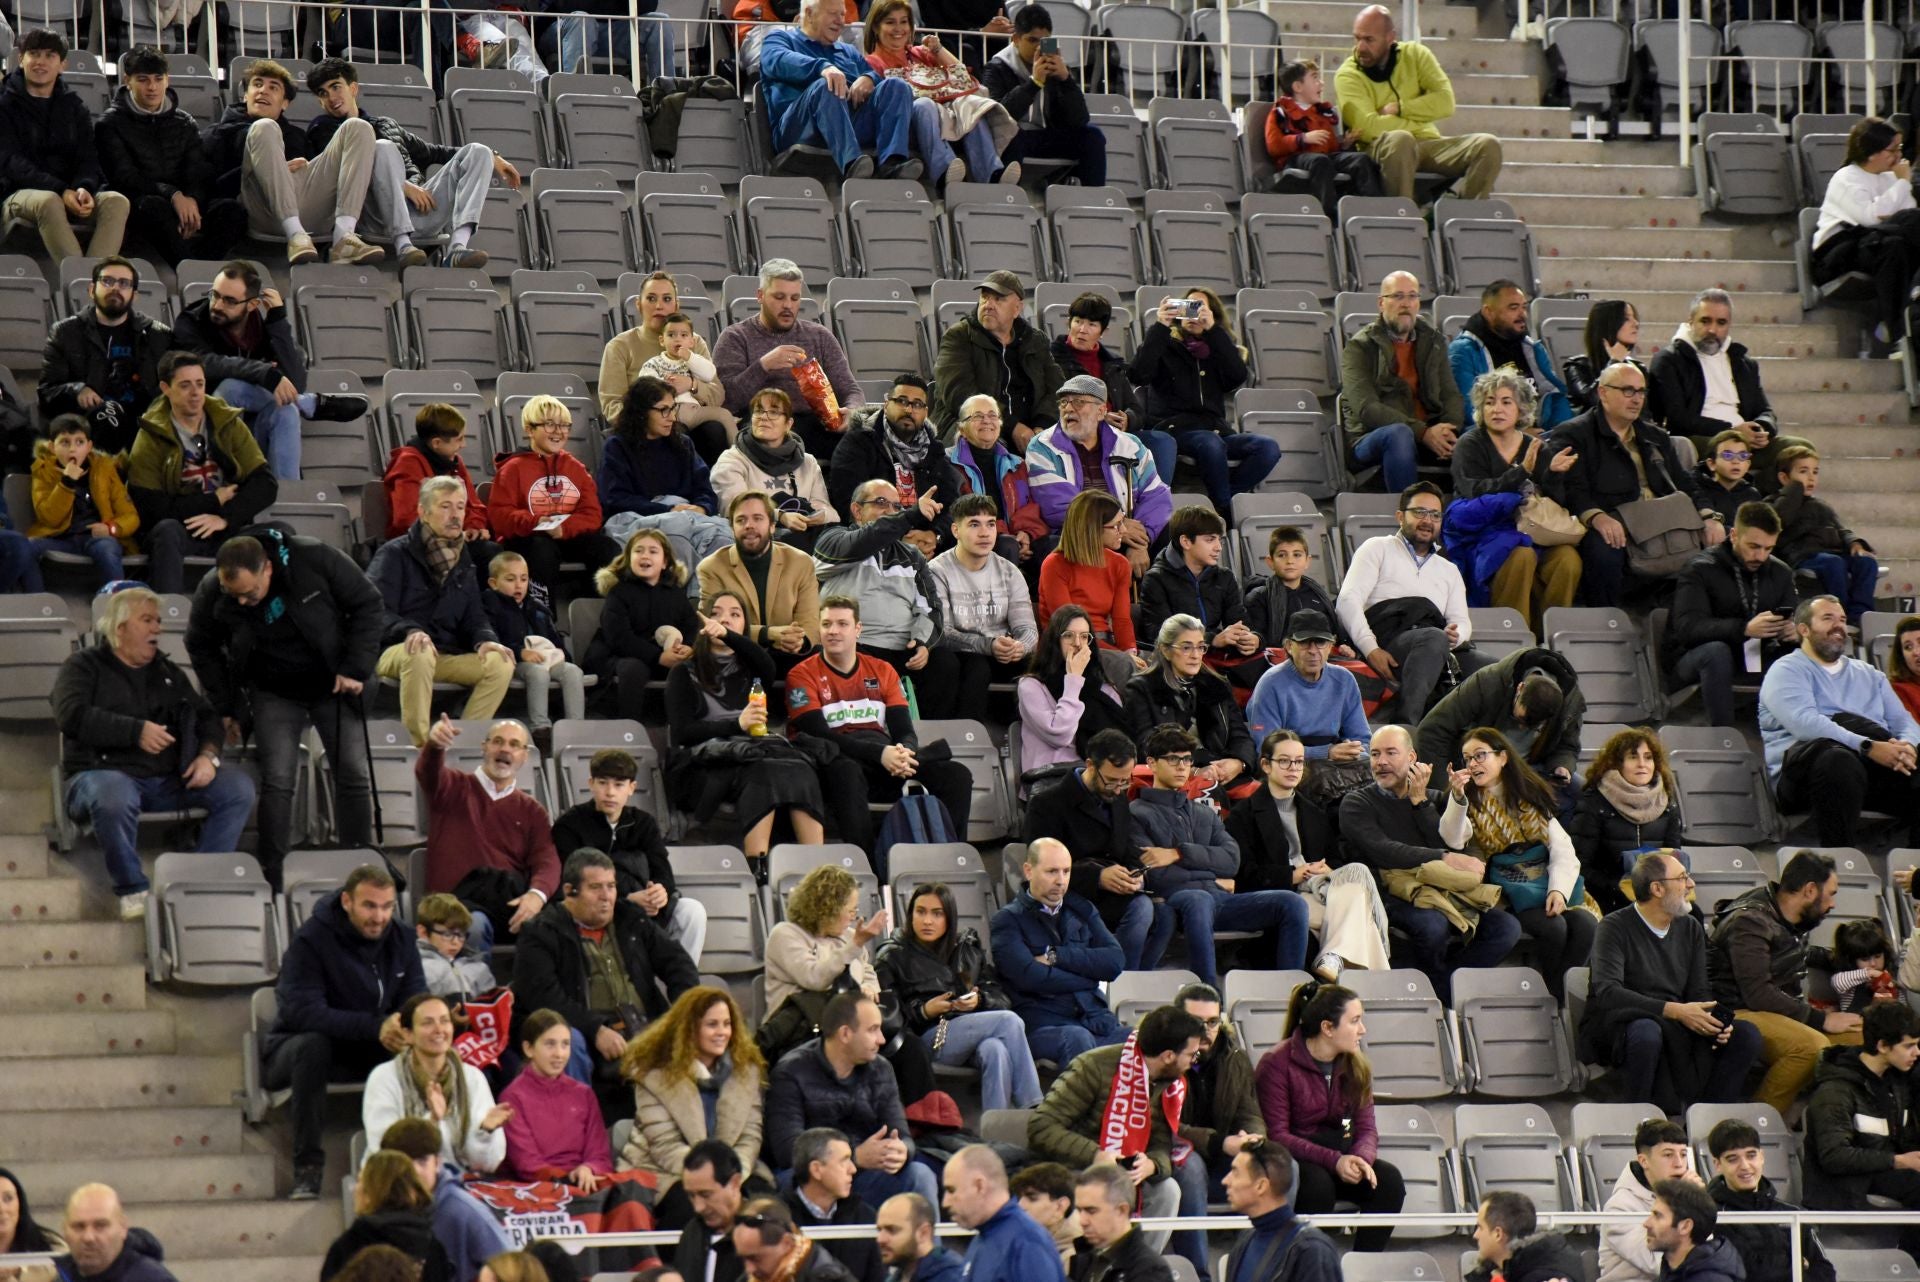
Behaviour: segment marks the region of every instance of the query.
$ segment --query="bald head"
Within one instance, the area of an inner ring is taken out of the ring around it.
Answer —
[[[104,1273],[119,1257],[124,1249],[128,1226],[123,1207],[115,1190],[104,1184],[95,1183],[81,1186],[72,1193],[66,1207],[64,1231],[72,1258],[81,1277],[91,1277]]]
[[[1008,1178],[1004,1164],[992,1149],[982,1144],[966,1146],[947,1160],[943,1172],[942,1181],[945,1206],[952,1220],[968,1228],[977,1228],[995,1215],[1009,1201]]]
[[[1039,838],[1030,843],[1023,864],[1029,891],[1036,900],[1050,908],[1057,907],[1066,895],[1071,877],[1072,855],[1064,843],[1052,838]]]
[[[1376,730],[1370,738],[1369,759],[1373,778],[1380,787],[1390,792],[1401,789],[1417,759],[1411,736],[1406,727],[1390,725]]]
[[[1388,9],[1379,5],[1370,5],[1361,10],[1354,20],[1354,58],[1363,67],[1375,67],[1384,63],[1391,51],[1397,36],[1393,17]]]
[[[1378,304],[1382,321],[1396,339],[1405,339],[1411,334],[1417,322],[1421,305],[1419,280],[1412,274],[1404,271],[1394,271],[1382,280]]]

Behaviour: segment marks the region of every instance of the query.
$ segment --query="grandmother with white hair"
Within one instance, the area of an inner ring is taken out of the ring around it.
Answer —
[[[255,801],[254,781],[242,771],[222,768],[224,729],[220,716],[179,665],[160,650],[161,606],[159,595],[144,587],[129,587],[111,595],[97,623],[97,641],[78,650],[63,663],[51,696],[54,719],[62,735],[62,766],[68,782],[60,802],[73,820],[90,823],[103,852],[122,921],[144,917],[148,882],[137,853],[137,827],[142,812],[205,810],[200,852],[233,852]]]

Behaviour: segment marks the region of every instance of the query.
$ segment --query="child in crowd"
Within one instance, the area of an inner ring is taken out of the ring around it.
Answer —
[[[571,661],[546,601],[532,594],[527,560],[517,553],[501,553],[492,559],[483,603],[489,620],[501,643],[514,651],[517,660],[516,675],[524,683],[531,735],[543,756],[552,752],[552,722],[549,712],[549,687],[556,683],[560,686],[565,719],[582,719],[586,713],[583,669]]]
[[[662,351],[645,362],[639,373],[666,381],[676,375],[692,378],[697,382],[712,382],[716,377],[716,368],[711,360],[697,351],[694,322],[685,313],[673,312],[664,319],[661,333]],[[682,407],[701,408],[698,399],[691,389],[677,393],[675,403]],[[678,416],[684,421],[684,408]]]
[[[123,554],[135,547],[132,536],[139,526],[139,516],[112,456],[94,453],[87,419],[74,413],[56,416],[48,426],[46,438],[37,444],[31,473],[34,520],[27,530],[35,557],[54,550],[90,556],[104,584],[123,578]]]
[[[1761,501],[1763,497],[1750,478],[1752,450],[1740,432],[1729,428],[1711,439],[1706,457],[1700,462],[1697,484],[1701,502],[1715,509],[1726,529],[1732,530],[1737,509],[1744,503]]]
[[[590,797],[556,817],[552,828],[556,850],[563,861],[581,847],[606,852],[615,864],[618,894],[641,908],[698,963],[704,944],[706,913],[703,903],[683,898],[678,891],[664,836],[653,814],[630,803],[638,786],[638,762],[629,752],[611,747],[595,752],[588,765]]]
[[[1822,591],[1837,598],[1844,606],[1849,623],[1858,625],[1861,615],[1873,608],[1879,564],[1870,546],[1843,526],[1838,515],[1828,504],[1814,497],[1819,486],[1820,458],[1810,446],[1787,446],[1778,452],[1776,466],[1781,488],[1772,501],[1780,517],[1782,528],[1775,555],[1797,570],[1806,569],[1818,576]]]
[[[422,899],[414,912],[419,953],[428,991],[436,995],[451,998],[467,998],[489,991],[498,985],[486,960],[467,946],[473,921],[471,911],[451,893],[437,893]]]
[[[1312,556],[1308,536],[1298,527],[1282,526],[1272,530],[1265,562],[1272,574],[1257,581],[1247,594],[1245,608],[1247,625],[1275,647],[1286,637],[1289,617],[1299,610],[1319,610],[1340,632],[1332,594],[1309,574]],[[1350,658],[1357,654],[1342,630],[1334,654]]]
[[[1874,1001],[1899,1000],[1899,990],[1890,963],[1897,960],[1890,940],[1880,923],[1869,920],[1855,920],[1842,923],[1837,927],[1832,952],[1834,970],[1831,979],[1837,998],[1837,1009],[1845,1013],[1863,1013]]]

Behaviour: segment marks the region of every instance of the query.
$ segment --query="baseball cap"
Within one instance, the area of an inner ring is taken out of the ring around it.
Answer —
[[[1104,402],[1108,400],[1108,388],[1102,380],[1090,375],[1079,374],[1065,380],[1057,390],[1056,396],[1080,395],[1092,397]]]
[[[1007,270],[998,270],[989,274],[978,284],[977,289],[990,291],[1000,295],[1010,295],[1024,300],[1025,296],[1024,286],[1019,276],[1014,272]]]
[[[1292,615],[1289,621],[1286,639],[1290,641],[1318,641],[1331,642],[1336,639],[1326,615],[1318,610],[1307,609],[1299,611]]]

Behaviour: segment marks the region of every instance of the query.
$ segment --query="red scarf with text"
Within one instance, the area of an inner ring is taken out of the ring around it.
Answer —
[[[1152,1121],[1152,1084],[1147,1064],[1137,1045],[1138,1033],[1129,1032],[1110,1090],[1100,1134],[1100,1149],[1122,1161],[1149,1150]],[[1161,1097],[1161,1108],[1173,1139],[1171,1159],[1174,1166],[1182,1165],[1192,1151],[1192,1145],[1180,1137],[1180,1119],[1186,1092],[1186,1082],[1183,1075],[1168,1084]]]

